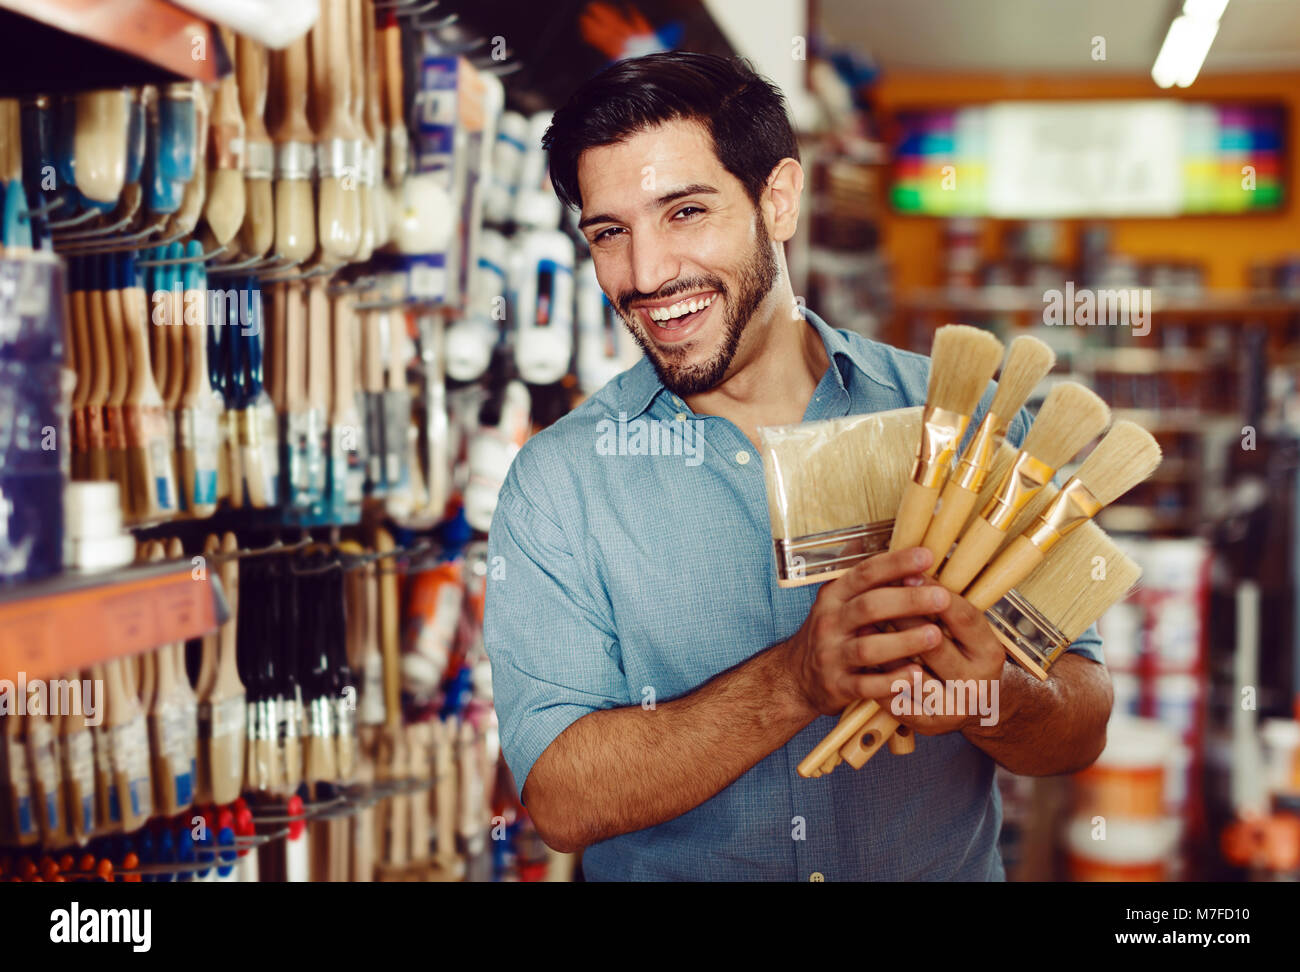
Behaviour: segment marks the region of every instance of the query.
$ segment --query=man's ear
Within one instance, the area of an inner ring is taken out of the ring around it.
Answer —
[[[776,165],[769,176],[760,201],[766,224],[774,241],[783,242],[791,238],[796,232],[804,179],[804,174],[800,163],[792,158],[784,158]]]

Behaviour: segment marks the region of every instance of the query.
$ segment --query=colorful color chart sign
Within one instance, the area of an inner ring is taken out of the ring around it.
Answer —
[[[1283,162],[1286,122],[1282,106],[1274,104],[1223,104],[1165,100],[1129,100],[1125,101],[1007,102],[953,109],[901,113],[891,197],[894,207],[901,213],[934,216],[989,216],[1001,218],[1162,216],[1273,211],[1283,206]]]

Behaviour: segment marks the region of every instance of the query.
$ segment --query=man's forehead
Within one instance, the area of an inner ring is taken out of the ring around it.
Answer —
[[[716,156],[711,136],[703,126],[693,121],[674,120],[634,133],[618,143],[590,148],[583,152],[579,160],[578,171],[584,214],[662,194],[665,188],[693,184],[710,184],[722,188],[722,179],[726,172]]]

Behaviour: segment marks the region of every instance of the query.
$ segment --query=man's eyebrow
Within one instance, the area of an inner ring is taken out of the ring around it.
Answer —
[[[668,205],[677,200],[691,195],[718,194],[720,190],[715,187],[704,184],[690,184],[661,195],[653,200],[652,207],[659,208]],[[617,216],[607,213],[600,213],[580,219],[577,228],[582,229],[598,223],[611,222],[615,223],[620,221]]]

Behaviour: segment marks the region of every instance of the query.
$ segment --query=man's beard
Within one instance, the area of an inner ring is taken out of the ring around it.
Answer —
[[[756,211],[756,247],[737,275],[737,290],[734,295],[718,277],[699,276],[674,282],[652,295],[629,290],[619,296],[616,306],[633,338],[654,367],[662,384],[673,394],[684,397],[703,393],[717,386],[724,378],[731,364],[746,326],[770,291],[780,272],[761,214]],[[711,289],[724,299],[727,311],[723,326],[722,344],[712,358],[702,363],[690,365],[675,365],[673,360],[686,357],[689,352],[684,348],[671,347],[666,350],[655,345],[637,324],[631,323],[636,313],[631,306],[634,301],[669,298],[678,294],[698,292]]]

